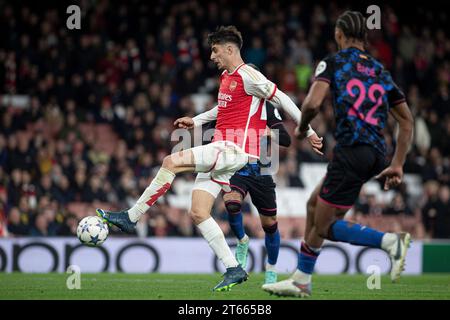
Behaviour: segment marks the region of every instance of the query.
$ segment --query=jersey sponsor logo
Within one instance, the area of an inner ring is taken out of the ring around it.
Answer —
[[[316,77],[322,73],[326,70],[327,65],[325,61],[321,61],[316,68],[315,75]]]
[[[357,63],[357,71],[371,77],[375,77],[375,69],[373,68],[367,67],[359,63]]]
[[[222,100],[230,102],[232,101],[232,97],[231,95],[220,92],[218,94],[218,100]]]
[[[221,107],[227,107],[227,102],[231,102],[232,101],[232,97],[231,95],[220,92],[218,94],[218,106]]]
[[[230,82],[229,89],[230,91],[234,91],[235,90],[237,86],[237,82],[233,80]]]

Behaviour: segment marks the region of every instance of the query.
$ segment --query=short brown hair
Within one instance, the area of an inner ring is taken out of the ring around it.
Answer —
[[[237,29],[236,27],[231,25],[232,26],[221,26],[216,29],[217,30],[213,32],[208,35],[208,44],[211,46],[215,44],[223,44],[229,42],[236,44],[239,49],[243,48],[242,47],[243,42],[241,33]]]

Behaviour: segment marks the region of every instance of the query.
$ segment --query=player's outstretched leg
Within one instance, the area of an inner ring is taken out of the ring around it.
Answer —
[[[247,265],[247,260],[249,244],[249,237],[245,233],[243,222],[243,218],[241,210],[242,197],[237,192],[233,191],[230,193],[225,195],[224,197],[226,209],[228,214],[228,218],[231,230],[238,240],[235,252],[236,259],[241,266],[245,269]]]
[[[140,219],[141,215],[145,213],[156,201],[160,197],[165,194],[170,187],[175,175],[173,172],[163,167],[161,167],[157,174],[133,207],[128,210],[124,210],[119,212],[112,212],[100,209],[96,210],[97,214],[110,224],[114,225],[122,231],[126,233],[133,233],[135,230],[137,221]]]
[[[329,213],[336,213],[337,209],[324,202],[318,201],[316,208],[315,215],[316,222],[315,227],[318,235],[329,240],[350,243],[356,245],[364,246],[381,249],[385,251],[389,254],[392,263],[391,276],[391,281],[397,281],[404,268],[406,255],[410,244],[410,233],[384,233],[371,228],[343,220],[329,219]]]
[[[390,275],[393,282],[398,280],[405,266],[405,260],[411,237],[409,233],[385,233],[357,224],[342,220],[338,220],[331,225],[329,233],[329,240],[345,242],[357,245],[365,246],[382,249],[388,253],[392,263],[392,267]]]
[[[118,212],[112,212],[101,209],[97,209],[96,212],[103,220],[111,225],[115,225],[122,231],[128,233],[133,233],[137,222],[140,218],[160,197],[164,195],[171,186],[176,174],[183,172],[193,171],[195,167],[192,151],[187,150],[172,154],[164,158],[162,165],[158,172],[154,178],[134,206],[129,209]]]

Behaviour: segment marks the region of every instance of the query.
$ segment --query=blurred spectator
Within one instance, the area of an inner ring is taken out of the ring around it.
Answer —
[[[448,186],[441,186],[439,189],[433,188],[429,197],[430,197],[428,201],[425,205],[423,209],[423,217],[426,230],[430,237],[435,238],[450,238],[450,190]]]
[[[58,237],[59,236],[73,236],[77,234],[77,229],[79,221],[79,220],[74,214],[70,213],[68,213],[65,217],[63,222],[57,232]]]
[[[183,212],[180,216],[180,218],[176,227],[176,234],[177,236],[188,237],[192,237],[199,236],[198,232],[194,224],[193,223],[191,218],[187,212]]]
[[[10,236],[24,236],[29,234],[29,229],[27,224],[23,223],[23,219],[21,218],[21,214],[18,208],[14,207],[10,209],[8,219],[8,231]]]
[[[162,237],[172,236],[176,235],[176,233],[175,226],[170,223],[167,219],[163,213],[159,213],[154,216],[151,217],[149,221],[149,229],[148,234],[149,236]]]
[[[56,235],[56,231],[52,225],[51,226],[51,222],[49,219],[50,217],[45,213],[41,213],[36,216],[34,223],[34,226],[31,227],[30,234],[32,236],[54,236]]]
[[[400,193],[397,193],[392,200],[390,205],[385,209],[384,214],[391,215],[412,215],[412,211],[411,210],[407,205],[403,197]]]

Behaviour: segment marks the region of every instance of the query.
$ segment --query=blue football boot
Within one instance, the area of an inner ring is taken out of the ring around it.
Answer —
[[[123,232],[130,234],[135,233],[136,227],[136,223],[133,223],[129,218],[128,212],[126,210],[118,212],[114,212],[106,211],[102,209],[96,209],[96,212],[98,216],[102,218],[105,222],[109,224],[109,226],[113,225],[117,227]]]
[[[213,291],[229,291],[232,287],[245,281],[248,279],[248,275],[244,269],[239,265],[240,266],[227,268],[225,273],[223,275],[224,279],[217,285],[213,288]]]

